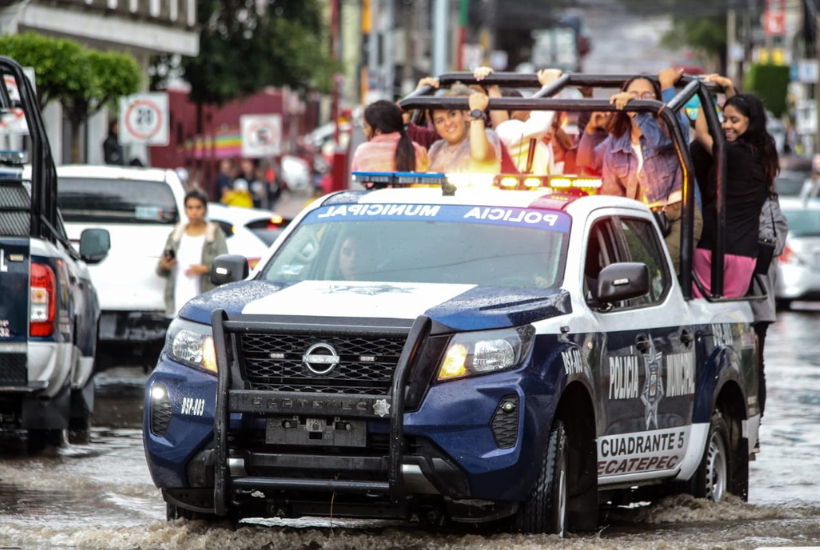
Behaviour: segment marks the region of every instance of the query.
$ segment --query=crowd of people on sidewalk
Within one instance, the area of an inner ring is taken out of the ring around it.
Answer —
[[[352,164],[353,171],[407,171],[504,173],[565,174],[600,177],[602,194],[627,197],[644,203],[654,212],[676,270],[679,274],[684,172],[669,130],[659,116],[646,112],[627,112],[623,109],[632,100],[659,100],[665,104],[673,98],[683,70],[669,68],[659,72],[656,78],[640,76],[630,79],[609,100],[617,108],[614,113],[593,112],[577,117],[578,136],[573,140],[564,130],[567,113],[486,110],[491,97],[521,97],[521,91],[490,86],[454,85],[443,91],[434,77],[423,78],[418,85],[436,88],[440,97],[468,97],[469,110],[443,109],[426,113],[427,123],[417,124],[395,104],[381,100],[364,109],[365,141],[355,151]],[[754,302],[755,327],[760,343],[761,409],[765,401],[762,353],[767,326],[775,321],[773,292],[777,271],[772,259],[782,253],[788,228],[779,207],[774,181],[780,167],[774,138],[766,131],[766,112],[760,99],[753,95],[738,93],[730,79],[714,74],[704,80],[718,84],[725,94],[721,125],[726,143],[724,297],[740,297],[751,294],[768,294],[768,300]],[[694,137],[689,145],[695,169],[694,264],[696,298],[711,294],[712,252],[717,232],[717,167],[702,105],[695,110],[681,110],[678,116],[681,129]],[[537,74],[540,85],[547,86],[561,76],[560,70],[543,70]],[[480,84],[493,70],[483,66],[472,75]],[[588,98],[592,90],[580,90]]]

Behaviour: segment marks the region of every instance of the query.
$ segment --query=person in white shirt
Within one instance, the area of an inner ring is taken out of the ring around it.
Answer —
[[[206,222],[205,218],[207,211],[207,198],[200,190],[192,190],[185,195],[184,204],[188,222],[180,222],[174,229],[169,236],[157,269],[157,274],[166,278],[165,301],[167,314],[176,316],[182,307],[191,299],[215,287],[210,280],[210,270],[214,260],[219,255],[228,253],[225,234],[216,222]]]
[[[549,174],[554,171],[552,158],[549,149],[542,139],[550,128],[555,113],[551,111],[504,111],[492,110],[490,114],[494,130],[507,150],[520,173]],[[540,84],[545,87],[558,79],[563,72],[558,69],[546,69],[538,72],[537,76]],[[501,90],[496,84],[487,87],[489,97],[523,97],[519,90]],[[475,78],[480,81],[494,71],[489,67],[480,67],[474,71]],[[528,166],[530,149],[535,147],[531,166]]]

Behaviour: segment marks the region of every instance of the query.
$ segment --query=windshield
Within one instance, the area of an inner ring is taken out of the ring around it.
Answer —
[[[165,182],[110,179],[60,177],[58,184],[58,203],[65,222],[90,222],[160,224],[176,224],[179,220],[179,216],[171,187]]]
[[[786,210],[783,212],[787,219],[789,227],[789,236],[793,237],[820,236],[820,211],[809,209],[803,209],[799,210]]]
[[[565,250],[569,227],[569,217],[562,213],[514,208],[497,208],[462,206],[362,204],[323,207],[309,214],[278,251],[264,270],[264,279],[275,282],[290,283],[308,280],[336,280],[380,282],[445,283],[544,288],[559,286],[562,279]]]

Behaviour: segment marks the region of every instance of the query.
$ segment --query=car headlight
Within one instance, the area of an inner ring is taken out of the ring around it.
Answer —
[[[507,329],[454,334],[450,342],[439,370],[437,380],[442,381],[451,380],[476,375],[493,373],[514,368],[520,365],[528,354],[534,339],[535,329],[530,325]]]
[[[167,331],[164,352],[170,357],[184,364],[216,373],[218,372],[211,326],[192,322],[179,318],[174,318]]]

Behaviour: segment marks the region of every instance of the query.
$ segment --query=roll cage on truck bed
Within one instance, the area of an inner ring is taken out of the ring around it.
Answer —
[[[464,506],[477,502],[487,504],[481,498],[504,498],[495,493],[488,497],[487,490],[478,497],[471,493],[470,482],[459,468],[451,465],[445,452],[433,445],[418,444],[415,456],[406,444],[404,432],[426,426],[431,415],[419,412],[426,398],[425,391],[435,391],[431,377],[444,348],[430,343],[475,329],[457,325],[453,328],[433,318],[432,310],[413,318],[387,319],[377,323],[362,314],[358,317],[307,316],[303,313],[286,314],[274,308],[262,312],[252,309],[246,314],[244,307],[252,300],[280,292],[282,288],[257,275],[252,281],[237,282],[247,278],[247,263],[235,257],[226,256],[216,260],[211,276],[216,283],[238,282],[237,288],[225,287],[189,303],[176,321],[187,323],[189,330],[211,331],[216,368],[209,373],[184,366],[175,360],[167,346],[149,382],[146,391],[145,423],[146,453],[155,483],[163,489],[163,495],[168,505],[168,520],[181,517],[212,519],[225,516],[232,517],[238,510],[245,515],[327,515],[328,503],[315,496],[320,493],[350,496],[350,500],[340,499],[330,500],[330,514],[335,516],[388,517],[409,517],[412,495],[425,493],[419,489],[428,473],[445,488],[435,493],[458,507],[457,499],[463,499]],[[399,337],[404,340],[383,394],[333,393],[332,398],[313,387],[303,392],[283,388],[266,389],[248,384],[244,343],[247,338],[256,338],[265,343],[262,351],[268,359],[280,359],[278,349],[269,344],[270,339],[280,335],[301,339],[299,344],[332,338],[336,340],[371,338],[387,339]],[[649,319],[639,329],[642,333],[636,338],[633,330],[619,327],[602,335],[593,330],[595,341],[588,335],[571,333],[568,321],[556,320],[555,334],[544,332],[542,336],[550,339],[546,346],[553,350],[568,350],[565,359],[563,353],[543,352],[538,358],[566,388],[572,383],[570,396],[579,396],[576,377],[569,383],[570,375],[593,377],[585,371],[581,356],[597,342],[602,348],[607,345],[607,335],[621,330],[612,349],[630,348],[638,362],[620,361],[615,367],[635,367],[636,376],[643,380],[643,370],[638,374],[637,366],[643,359],[635,350],[651,349],[652,359],[646,359],[646,380],[649,385],[649,368],[661,369],[664,361],[654,350],[653,340],[675,341],[685,348],[669,348],[676,361],[688,357],[690,367],[694,364],[693,341],[694,325],[681,326],[678,319]],[[301,413],[329,417],[348,418],[367,422],[375,420],[387,424],[386,436],[372,452],[351,456],[301,449],[301,454],[281,441],[277,431],[264,440],[266,447],[255,447],[242,439],[247,436],[243,430],[257,429],[253,423],[258,417],[278,421],[287,410],[287,414]],[[694,173],[685,132],[679,125],[677,114],[691,97],[698,95],[702,105],[713,105],[712,94],[717,88],[691,76],[684,76],[680,82],[681,90],[666,106],[659,101],[637,100],[629,102],[624,110],[629,112],[648,111],[659,117],[665,122],[684,172],[683,227],[681,238],[681,272],[679,280],[684,300],[691,300],[694,274],[692,268],[694,210],[695,206]],[[590,99],[557,99],[552,97],[567,86],[580,86],[598,88],[618,88],[631,77],[624,75],[599,75],[567,74],[529,98],[491,98],[489,109],[506,110],[596,111],[616,111],[615,107],[606,100]],[[723,256],[725,236],[725,158],[724,143],[716,112],[712,109],[704,109],[714,141],[714,155],[718,163],[717,194],[718,231],[714,253],[712,279],[713,294],[705,298],[710,302],[738,301],[723,297]],[[700,440],[687,427],[677,435],[680,447],[693,440],[706,445],[707,433],[711,434],[710,417],[718,397],[716,388],[710,386],[703,390],[706,405],[697,407],[710,409],[705,414],[699,409],[694,421],[694,391],[677,389],[668,396],[670,404],[674,398],[682,400],[690,424],[697,422],[702,436]],[[402,109],[468,109],[468,98],[429,97],[430,88],[421,88],[400,102]],[[494,73],[480,83],[525,88],[541,88],[535,75]],[[732,340],[731,330],[726,331],[720,320],[728,318],[724,313],[733,306],[716,304],[714,320],[701,321],[697,328],[709,337],[717,333],[725,337],[719,345]],[[584,488],[577,501],[567,505],[569,515],[576,517],[597,502],[598,485],[593,473],[593,483]],[[306,214],[297,221],[297,226],[320,208],[326,209],[368,199],[363,194],[343,193],[331,195],[320,207],[314,204],[311,214]],[[516,529],[531,532],[563,532],[564,526],[527,517]],[[459,82],[467,84],[480,84],[469,74],[454,73],[441,76],[439,80],[443,87]],[[742,412],[731,421],[738,426],[753,417],[752,405],[746,406],[746,399],[739,399],[738,403],[733,402]],[[744,495],[748,481],[748,456],[746,456],[746,470],[739,475],[740,481],[732,481],[731,492]],[[547,428],[556,416],[560,390],[551,387],[556,403],[544,407]],[[540,423],[528,434],[530,446],[539,446],[546,429]],[[518,508],[503,509],[500,503],[498,509],[492,507],[485,517],[498,519],[515,512]],[[586,437],[591,429],[595,440],[594,416],[576,422],[590,422],[582,426]],[[528,406],[525,390],[521,390],[523,397],[520,403],[517,396],[509,411]],[[586,528],[593,528],[598,515],[587,513],[585,520],[579,523]],[[274,246],[285,247],[294,233],[294,225]],[[743,380],[741,392],[751,395],[754,379]],[[531,473],[536,464],[522,462],[517,474]],[[664,334],[658,337],[645,328],[664,324]],[[524,387],[524,382],[508,382],[517,389],[495,389],[512,394]],[[597,434],[607,439],[630,436],[633,431],[622,433]],[[710,353],[718,346],[715,338],[700,347]],[[748,325],[736,327],[744,342],[748,342]],[[631,395],[640,413],[640,422],[644,421],[642,400]],[[405,415],[420,415],[416,424],[405,426]],[[613,199],[614,210],[627,208],[625,199]],[[748,454],[745,440],[734,451],[741,457]],[[749,357],[754,353],[746,347],[744,351],[744,368],[749,367]],[[558,317],[575,313],[571,306],[567,309],[556,309]],[[189,419],[192,401],[198,402],[195,414],[197,419]],[[465,511],[460,521],[479,521]],[[326,475],[329,471],[354,473],[352,475]],[[669,302],[683,303],[680,296],[665,300]],[[444,194],[454,191],[444,183],[442,187]],[[506,404],[503,400],[490,406],[494,409]],[[297,282],[284,288],[292,290],[302,283]],[[317,294],[308,298],[320,300],[326,295]],[[442,429],[453,427],[440,420]],[[171,439],[166,438],[166,432],[175,432]],[[255,273],[263,273],[265,266],[260,266]],[[454,398],[459,389],[451,386]],[[433,364],[423,372],[421,365]],[[525,302],[516,302],[517,307],[524,307]],[[195,438],[189,428],[198,430]],[[466,393],[473,392],[474,388],[461,390]],[[209,417],[213,414],[212,433]],[[495,384],[498,378],[484,383]],[[653,376],[659,376],[660,370],[655,370]],[[573,292],[571,280],[567,287]],[[463,403],[473,403],[465,397]],[[481,460],[487,455],[473,457]],[[605,390],[601,399],[607,399]],[[708,369],[717,368],[710,363]],[[589,459],[584,454],[581,461]],[[550,504],[543,504],[546,511]],[[528,439],[522,435],[521,442]],[[530,504],[521,504],[522,509]],[[645,422],[649,431],[649,420]],[[411,461],[409,469],[406,459]],[[485,386],[481,391],[489,391]]]
[[[618,112],[617,108],[605,99],[566,99],[553,97],[568,87],[620,88],[624,83],[638,75],[626,75],[564,74],[551,84],[541,87],[535,74],[491,73],[479,82],[470,73],[448,73],[439,77],[440,87],[447,87],[459,82],[466,85],[493,85],[522,88],[541,88],[530,98],[505,97],[489,99],[489,110],[542,110],[578,112],[585,111]],[[679,125],[677,115],[693,97],[698,97],[702,105],[713,105],[712,93],[723,91],[715,84],[706,82],[695,76],[683,75],[677,85],[683,87],[668,104],[655,100],[632,100],[623,108],[625,112],[650,112],[659,117],[666,123],[684,173],[683,211],[681,241],[681,271],[679,279],[685,299],[692,299],[692,281],[702,288],[692,269],[695,196],[694,170],[685,131]],[[725,139],[715,109],[703,109],[713,141],[713,155],[717,164],[717,188],[716,203],[717,229],[711,267],[712,294],[705,296],[709,301],[733,300],[724,298],[725,212],[726,208],[725,193],[726,169]],[[467,97],[432,97],[428,95],[435,90],[430,86],[423,86],[400,101],[401,108],[406,111],[414,109],[450,109],[469,110]],[[639,75],[653,82],[659,81],[657,75]]]

